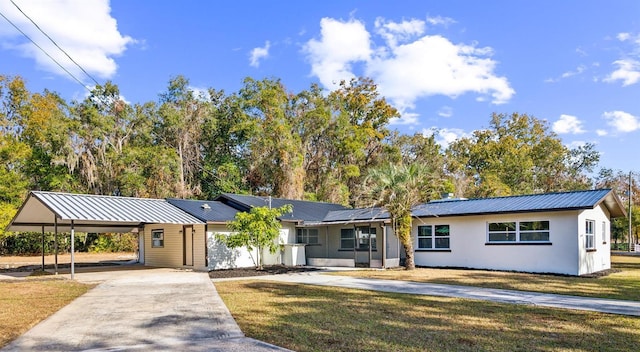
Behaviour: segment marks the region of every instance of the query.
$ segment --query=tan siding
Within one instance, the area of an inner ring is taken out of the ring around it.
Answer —
[[[206,268],[205,238],[205,225],[194,225],[195,234],[194,235],[194,256],[193,260],[194,268],[198,270],[205,270]]]
[[[170,267],[182,267],[183,261],[182,232],[182,225],[168,224],[154,224],[150,225],[145,225],[144,231],[145,241],[145,265],[149,266]],[[160,229],[164,230],[164,247],[160,248],[156,248],[152,247],[151,234],[152,230],[160,230]]]

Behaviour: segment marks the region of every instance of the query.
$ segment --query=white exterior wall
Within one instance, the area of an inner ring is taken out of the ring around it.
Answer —
[[[578,211],[564,211],[562,212],[550,212],[473,216],[465,216],[415,219],[413,223],[412,234],[414,239],[415,257],[415,262],[418,266],[441,267],[456,267],[546,273],[555,273],[573,275],[583,274],[578,269],[578,247],[576,242],[578,231]],[[513,221],[550,221],[550,244],[487,244],[488,240],[487,227],[489,222],[510,222]],[[450,251],[418,251],[417,230],[420,225],[450,225]]]
[[[215,235],[218,233],[228,235],[231,233],[225,225],[208,225],[207,232],[207,258],[209,270],[247,267],[251,267],[255,266],[254,261],[256,258],[257,249],[251,253],[245,248],[230,249],[222,243],[216,240]],[[295,243],[295,224],[283,223],[278,240],[279,244]],[[282,255],[281,251],[271,254],[268,249],[265,249],[263,255],[263,265],[274,265],[282,263]]]
[[[593,209],[581,211],[578,216],[578,221],[579,233],[577,245],[579,249],[579,268],[578,275],[582,275],[604,270],[611,268],[610,247],[610,223],[608,210],[602,205]],[[595,250],[587,251],[586,247],[585,230],[587,220],[593,220],[595,224],[594,228],[595,236],[594,240]]]

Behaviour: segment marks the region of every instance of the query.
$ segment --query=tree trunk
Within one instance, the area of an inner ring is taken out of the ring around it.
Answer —
[[[397,226],[398,236],[405,250],[406,259],[405,264],[406,270],[411,270],[415,269],[414,255],[413,242],[411,234],[411,214],[407,213],[400,216],[397,221]]]

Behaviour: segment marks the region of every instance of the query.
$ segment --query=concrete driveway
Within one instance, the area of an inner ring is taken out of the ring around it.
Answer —
[[[278,347],[245,337],[219,296],[207,274],[171,269],[144,269],[140,270],[101,270],[93,272],[78,272],[75,277],[78,281],[102,283],[36,326],[1,350],[4,351],[122,351],[126,350],[147,351],[169,350],[198,351],[287,351]]]

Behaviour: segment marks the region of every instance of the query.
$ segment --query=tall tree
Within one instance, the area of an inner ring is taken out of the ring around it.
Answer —
[[[304,192],[304,176],[302,145],[300,135],[295,133],[289,95],[280,81],[267,79],[256,81],[248,77],[239,95],[243,98],[244,110],[253,122],[254,130],[253,137],[250,144],[250,164],[248,172],[248,179],[253,191],[259,193],[266,193],[277,197],[293,199],[302,199]]]
[[[419,163],[407,164],[394,164],[388,163],[369,171],[365,180],[368,187],[368,196],[371,206],[382,207],[388,211],[396,234],[404,248],[406,257],[405,266],[407,270],[415,269],[413,244],[414,239],[411,233],[411,226],[412,222],[411,213],[414,206],[429,200],[441,189],[440,181],[432,176],[428,167]]]
[[[170,80],[166,93],[160,95],[160,105],[156,129],[156,134],[160,144],[173,148],[177,154],[179,162],[178,167],[179,182],[177,197],[186,198],[199,195],[201,190],[200,178],[203,158],[201,145],[202,125],[209,106],[206,96],[197,94],[189,85],[189,80],[182,76],[178,76]]]
[[[210,199],[222,193],[249,193],[245,175],[247,174],[250,153],[249,146],[254,130],[247,114],[243,111],[241,101],[237,94],[227,95],[222,91],[209,89],[210,108],[202,126],[202,145],[204,157],[202,177],[203,197]]]
[[[368,168],[376,166],[382,162],[381,157],[384,147],[383,141],[389,134],[387,127],[390,120],[399,116],[399,112],[381,97],[374,82],[370,79],[361,77],[347,82],[343,80],[340,84],[340,88],[330,93],[328,97],[331,108],[332,120],[327,135],[333,143],[329,159],[332,177],[328,177],[328,182],[337,184],[332,186],[343,186],[348,190],[348,194],[344,195],[346,199],[336,199],[331,201],[356,205],[359,195],[356,191],[362,182]]]
[[[471,183],[465,187],[467,189],[466,196],[477,197],[546,192],[573,189],[589,188],[591,184],[586,174],[592,171],[599,159],[599,155],[590,144],[574,149],[568,149],[550,129],[547,122],[525,114],[514,113],[510,115],[493,113],[489,129],[475,131],[472,137],[460,139],[449,146],[447,151],[449,172],[463,174]]]

